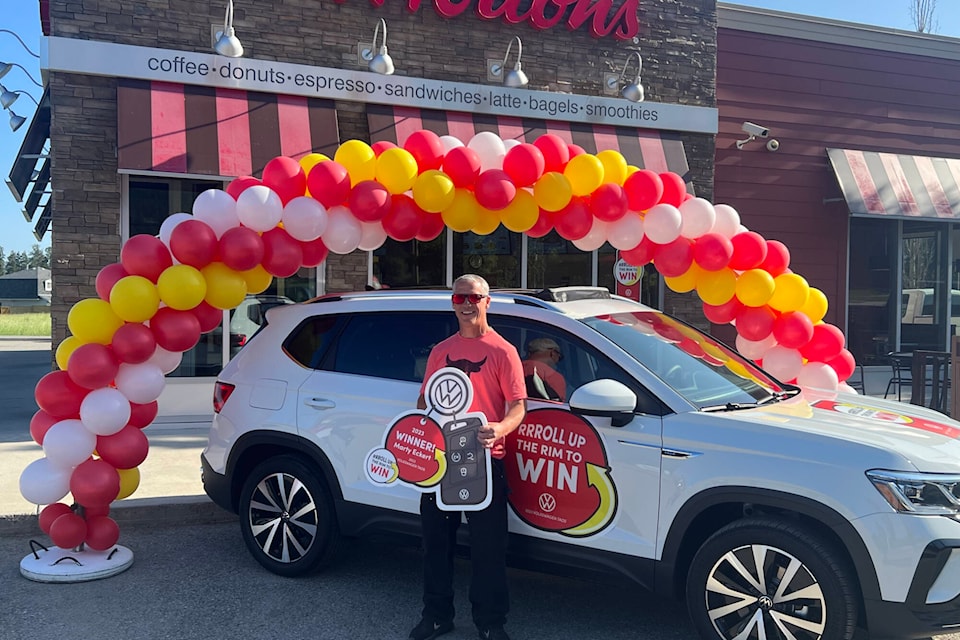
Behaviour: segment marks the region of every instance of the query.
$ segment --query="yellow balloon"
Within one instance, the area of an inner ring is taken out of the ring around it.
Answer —
[[[320,153],[311,153],[302,157],[299,161],[299,163],[305,174],[307,176],[312,168],[321,162],[329,160],[329,157]]]
[[[752,307],[759,307],[767,304],[774,292],[775,287],[774,280],[770,273],[762,269],[751,269],[740,274],[737,280],[736,289],[736,296],[744,305]]]
[[[564,174],[556,172],[546,172],[534,185],[534,197],[538,206],[546,211],[555,212],[560,210],[568,205],[573,195],[572,186]]]
[[[117,469],[120,479],[120,490],[115,500],[120,500],[128,497],[136,491],[140,482],[140,473],[138,467],[134,467],[129,469]]]
[[[410,190],[413,186],[418,174],[418,165],[412,154],[404,149],[398,147],[384,150],[376,160],[376,180],[381,184],[392,194],[400,194]]]
[[[721,305],[729,301],[735,294],[737,282],[736,272],[726,267],[716,271],[702,271],[698,277],[696,287],[698,295],[704,303],[715,306]]]
[[[133,275],[119,279],[110,292],[110,304],[115,314],[123,320],[129,322],[143,322],[153,317],[159,308],[160,300],[156,285],[145,277]]]
[[[413,185],[413,199],[419,207],[430,213],[440,213],[450,207],[454,200],[456,189],[452,180],[444,172],[437,170],[427,170],[418,176]]]
[[[55,359],[59,369],[66,371],[68,366],[68,361],[74,350],[85,343],[75,336],[67,336],[58,346],[55,353]]]
[[[639,167],[638,167],[634,165],[628,165],[627,167],[625,179],[634,173],[638,171],[639,171]]]
[[[808,298],[805,303],[799,310],[809,317],[811,321],[815,324],[821,321],[826,314],[828,309],[828,300],[824,293],[820,290],[810,286]]]
[[[247,293],[247,286],[246,281],[240,273],[219,262],[213,262],[203,268],[201,272],[206,282],[206,293],[204,300],[213,307],[221,309],[231,309],[237,307],[243,300]]]
[[[478,223],[480,215],[480,207],[475,198],[474,194],[465,188],[455,190],[454,198],[451,204],[441,212],[444,224],[456,232],[464,232],[469,231]]]
[[[507,207],[500,211],[501,221],[505,227],[511,231],[521,233],[530,229],[538,220],[540,213],[534,196],[528,189],[518,189],[515,198]]]
[[[263,292],[271,285],[273,278],[272,274],[268,273],[260,264],[252,269],[240,273],[247,285],[247,294],[258,294]]]
[[[478,235],[488,235],[494,232],[499,226],[501,222],[499,212],[492,211],[484,207],[478,205],[478,218],[477,222],[471,230]]]
[[[696,263],[692,263],[685,273],[675,277],[665,277],[664,280],[666,285],[672,290],[679,293],[684,293],[692,291],[696,288],[698,280],[703,271]]]
[[[622,154],[615,150],[605,150],[597,153],[597,157],[602,163],[604,170],[604,182],[615,183],[622,185],[628,175],[628,166],[626,161]]]
[[[811,289],[806,280],[800,275],[793,273],[786,273],[778,276],[774,279],[775,287],[774,293],[768,303],[772,308],[780,312],[796,311],[805,305]]]
[[[203,301],[207,291],[207,283],[200,271],[190,265],[174,265],[164,270],[158,278],[157,288],[161,300],[168,306],[177,310],[186,310],[193,309]]]
[[[114,311],[109,302],[92,298],[79,301],[69,310],[67,321],[70,332],[84,343],[110,344],[114,333],[124,322]]]
[[[604,167],[601,161],[595,155],[583,153],[570,159],[563,172],[569,181],[571,185],[573,195],[582,196],[589,195],[604,182]]]
[[[364,142],[359,140],[349,140],[340,145],[335,154],[334,160],[346,168],[351,179],[351,186],[366,180],[374,180],[376,171],[376,156],[372,148]]]

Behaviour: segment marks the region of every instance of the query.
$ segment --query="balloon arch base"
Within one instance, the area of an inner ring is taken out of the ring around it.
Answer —
[[[120,545],[116,545],[105,551],[98,551],[87,548],[81,550],[52,547],[48,549],[40,548],[23,558],[20,564],[21,575],[29,580],[46,583],[69,583],[91,581],[111,577],[128,569],[133,563],[134,556],[130,549]]]

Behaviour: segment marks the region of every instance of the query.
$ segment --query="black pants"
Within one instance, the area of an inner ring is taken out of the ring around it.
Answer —
[[[485,510],[466,513],[469,526],[472,572],[469,596],[472,606],[472,618],[477,627],[482,629],[504,625],[509,608],[509,601],[506,573],[507,522],[507,489],[503,461],[494,458],[492,466],[493,485],[492,502]],[[455,614],[453,584],[456,533],[461,521],[461,512],[442,511],[437,508],[435,493],[424,493],[421,498],[420,508],[424,550],[424,576],[423,617],[438,621],[452,620]]]

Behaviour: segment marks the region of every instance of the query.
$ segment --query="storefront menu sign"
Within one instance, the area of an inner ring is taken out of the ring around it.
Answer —
[[[131,78],[358,102],[585,123],[714,134],[718,131],[718,112],[713,108],[647,102],[635,103],[623,99],[433,80],[413,77],[385,76],[365,71],[338,69],[262,60],[223,57],[212,53],[185,52],[69,38],[49,37],[41,41],[41,70]]]

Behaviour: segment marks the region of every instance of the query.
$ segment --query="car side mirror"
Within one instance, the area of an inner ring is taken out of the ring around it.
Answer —
[[[570,398],[569,405],[573,413],[584,416],[610,417],[612,426],[619,427],[626,425],[633,419],[637,401],[635,393],[625,385],[612,379],[601,379],[583,385],[575,390]]]

